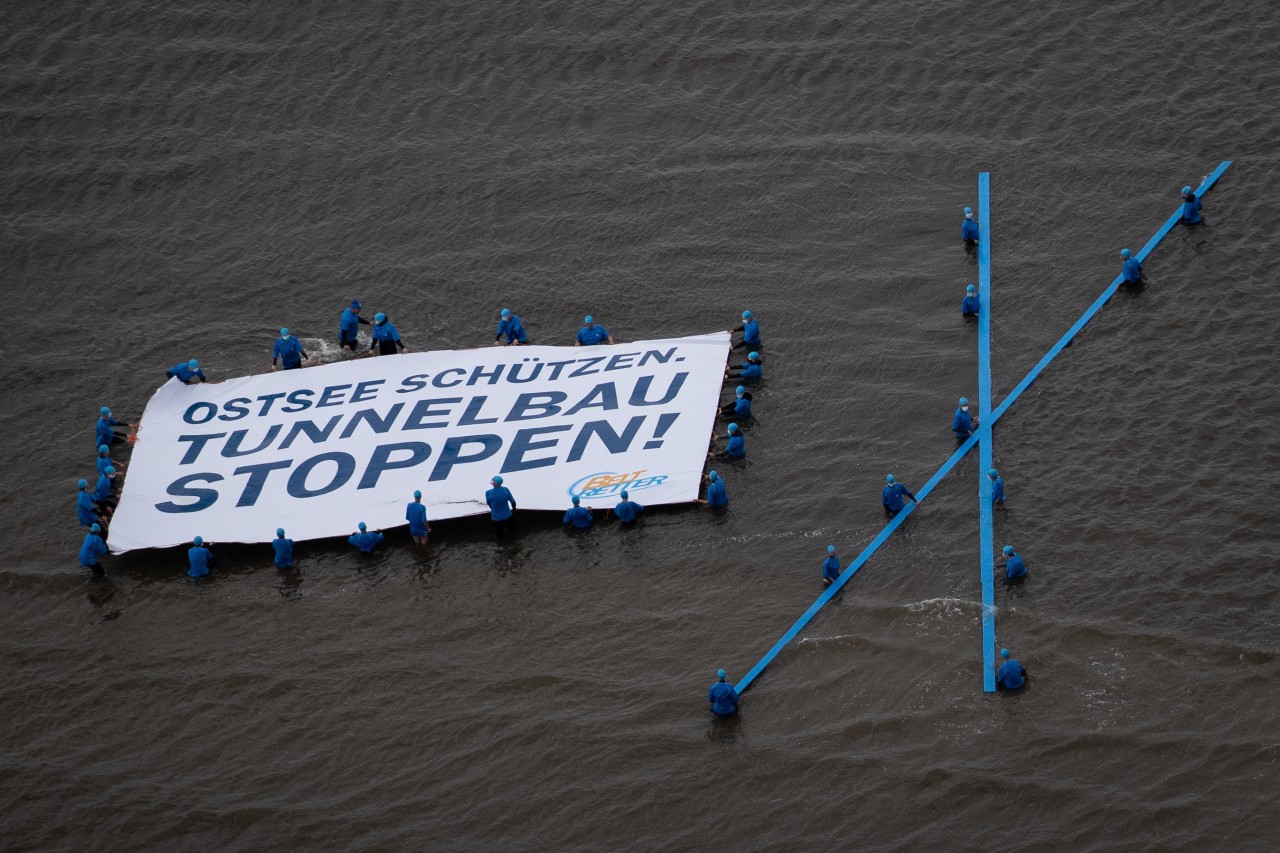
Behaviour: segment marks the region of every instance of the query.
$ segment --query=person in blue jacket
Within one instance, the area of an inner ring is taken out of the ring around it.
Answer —
[[[1200,200],[1192,190],[1191,186],[1183,186],[1182,191],[1183,203],[1181,211],[1181,222],[1185,225],[1190,225],[1199,224],[1202,220],[1201,214],[1202,204]]]
[[[416,545],[421,546],[427,545],[430,531],[425,505],[421,502],[422,494],[420,490],[415,490],[413,494],[413,501],[407,505],[405,518],[409,523],[409,532]]]
[[[79,561],[81,566],[90,569],[94,576],[103,576],[105,571],[98,561],[99,557],[107,554],[108,550],[101,536],[101,526],[95,522],[91,527],[82,544],[79,554]]]
[[[283,528],[277,528],[276,537],[271,543],[274,550],[274,563],[279,570],[287,570],[293,566],[293,540],[285,537],[285,532]]]
[[[282,327],[280,331],[280,336],[275,342],[273,351],[272,368],[274,372],[277,368],[278,359],[283,370],[300,369],[303,365],[303,360],[310,358],[297,337],[291,336],[288,328]]]
[[[841,572],[841,566],[836,547],[832,544],[827,545],[827,556],[822,565],[822,578],[824,586],[830,586],[839,576]]]
[[[121,421],[114,418],[110,408],[103,405],[100,409],[100,416],[96,422],[95,431],[95,444],[99,449],[100,455],[104,445],[109,448],[113,443],[126,439],[128,434],[114,430],[115,426],[123,426],[132,428],[134,424]]]
[[[372,332],[372,341],[368,352],[372,353],[376,350],[378,355],[383,356],[397,354],[408,349],[400,338],[397,330],[384,313],[380,312],[375,314]]]
[[[882,491],[882,502],[886,515],[892,517],[902,510],[905,505],[902,499],[904,495],[914,503],[918,503],[913,493],[904,485],[896,480],[894,474],[886,474],[886,485]]]
[[[118,470],[126,467],[123,462],[115,462],[110,457],[110,447],[106,444],[100,444],[98,447],[98,456],[96,460],[96,467],[99,474],[102,474],[107,467],[112,467]]]
[[[951,428],[959,442],[969,438],[978,427],[978,420],[970,414],[969,400],[965,397],[960,397],[958,403],[958,407],[954,414]]]
[[[621,523],[626,524],[634,523],[637,519],[638,512],[643,511],[644,507],[638,503],[629,499],[629,495],[627,490],[623,490],[620,494],[621,500],[614,508],[614,512]]]
[[[1142,264],[1137,258],[1133,256],[1129,248],[1123,248],[1120,253],[1124,261],[1122,272],[1122,286],[1136,288],[1146,283]]]
[[[745,439],[737,423],[729,423],[726,434],[713,436],[717,440],[728,439],[728,443],[723,450],[708,452],[708,458],[717,458],[740,459],[744,458],[746,454]]]
[[[710,506],[727,506],[729,502],[726,487],[716,471],[712,470],[708,474],[706,479],[707,483],[706,498],[700,502]]]
[[[993,468],[988,470],[987,474],[991,482],[991,498],[993,506],[1003,505],[1005,501],[1005,491],[1003,481],[999,474],[997,469]]]
[[[1002,552],[1005,558],[1006,580],[1012,581],[1016,579],[1025,577],[1028,573],[1027,568],[1023,560],[1011,545],[1005,545]]]
[[[100,521],[97,506],[93,499],[92,493],[88,491],[88,482],[81,478],[78,482],[77,509],[77,516],[79,524],[83,526],[90,526]]]
[[[371,325],[370,321],[359,315],[363,304],[355,298],[341,316],[339,328],[339,347],[354,352],[358,345],[358,334],[360,324]]]
[[[980,301],[976,294],[976,288],[972,283],[966,286],[966,294],[962,301],[961,308],[962,318],[978,317],[980,310]]]
[[[192,547],[188,551],[189,566],[188,575],[193,578],[199,578],[208,576],[214,564],[214,557],[210,545],[206,544],[201,536],[194,536]]]
[[[571,500],[573,504],[563,517],[562,524],[567,526],[571,525],[577,529],[585,529],[590,527],[593,522],[593,516],[590,508],[583,508],[580,504],[580,496],[574,495]]]
[[[762,363],[763,363],[760,353],[756,351],[749,352],[747,361],[738,367],[729,369],[726,375],[731,378],[736,377],[744,381],[749,380],[757,380],[763,377]]]
[[[585,315],[584,320],[585,325],[577,332],[575,346],[589,346],[605,344],[614,345],[614,340],[604,326],[596,324],[592,315]]]
[[[734,345],[735,349],[743,347],[753,347],[757,348],[762,345],[759,324],[750,310],[744,310],[741,316],[743,323],[732,331],[737,332],[742,332],[742,339]]]
[[[743,385],[738,385],[735,391],[735,399],[723,405],[720,410],[723,417],[736,419],[743,422],[752,416],[752,396]]]
[[[707,696],[710,708],[714,713],[720,716],[727,716],[736,713],[739,697],[733,685],[726,682],[726,671],[720,668],[717,672],[717,681],[709,688]]]
[[[99,477],[92,496],[94,501],[98,506],[109,510],[115,507],[116,501],[111,497],[114,484],[115,471],[114,467],[107,467]]]
[[[514,511],[517,507],[516,502],[510,490],[503,485],[503,478],[499,476],[494,476],[491,481],[491,488],[485,492],[485,501],[490,509],[491,520],[494,524],[496,533],[500,537],[508,533],[514,532]]]
[[[348,540],[351,545],[358,548],[363,554],[372,554],[375,548],[384,538],[380,529],[370,533],[365,522],[359,522],[358,531],[350,536]]]
[[[965,207],[961,234],[962,240],[967,248],[972,248],[977,245],[979,238],[979,227],[974,217],[973,210],[969,207]]]
[[[170,378],[176,378],[181,382],[189,385],[207,381],[207,378],[196,359],[191,359],[186,362],[180,363],[166,371],[166,376]]]
[[[497,328],[494,345],[502,345],[502,339],[505,335],[507,339],[506,345],[527,345],[527,335],[519,316],[514,314],[507,308],[502,308],[500,315],[500,321]]]
[[[1007,690],[1015,690],[1021,688],[1025,683],[1027,672],[1018,660],[1010,658],[1010,651],[1006,648],[1002,648],[1000,654],[1003,661],[997,672],[996,679],[998,685]]]

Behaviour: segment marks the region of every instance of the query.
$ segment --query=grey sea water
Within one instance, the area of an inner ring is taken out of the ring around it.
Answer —
[[[0,10],[0,282],[8,331],[0,342],[4,536],[0,546],[0,843],[6,849],[883,850],[1273,850],[1277,844],[1280,426],[1277,377],[1280,31],[1273,3],[576,3],[120,3],[10,3]],[[95,583],[77,571],[74,481],[92,468],[89,437],[98,405],[136,415],[174,362],[195,354],[216,379],[266,370],[275,328],[326,341],[350,297],[390,309],[410,346],[442,349],[486,343],[502,305],[518,309],[538,342],[566,342],[589,311],[623,341],[723,329],[746,307],[760,316],[770,356],[748,463],[729,471],[730,513],[658,509],[632,532],[606,527],[568,539],[553,520],[530,519],[516,544],[495,546],[483,521],[440,523],[423,553],[400,532],[374,561],[357,561],[342,542],[300,545],[300,571],[281,578],[262,548],[227,548],[212,584],[188,583],[179,551],[129,553]],[[953,399],[976,394],[976,330],[958,319],[958,301],[977,270],[957,240],[962,206],[975,203],[976,172],[992,172],[994,386],[1001,398],[1116,275],[1121,245],[1139,246],[1220,159],[1237,161],[1206,202],[1206,226],[1173,232],[1147,262],[1148,290],[1114,299],[999,424],[994,455],[1010,494],[995,533],[1027,557],[1031,580],[998,596],[998,636],[1031,670],[1031,687],[1016,697],[982,695],[975,458],[968,458],[750,690],[736,722],[712,721],[702,699],[718,665],[740,676],[816,597],[826,542],[853,556],[884,524],[877,493],[887,470],[916,487],[950,454]]]

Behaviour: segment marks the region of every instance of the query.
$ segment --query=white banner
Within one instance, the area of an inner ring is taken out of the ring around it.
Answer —
[[[351,534],[362,520],[372,529],[405,525],[405,507],[417,488],[432,520],[489,512],[483,498],[493,475],[501,474],[522,510],[566,510],[573,494],[597,509],[614,506],[623,487],[645,506],[696,500],[729,350],[729,334],[719,334],[598,347],[499,347],[374,357],[189,387],[173,379],[156,392],[145,411],[108,541],[112,553],[182,544],[199,535],[212,542],[270,542],[279,526],[295,541]]]

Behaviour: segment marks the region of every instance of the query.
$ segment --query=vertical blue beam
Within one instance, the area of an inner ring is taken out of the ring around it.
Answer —
[[[981,421],[977,432],[961,444],[915,495],[921,503],[941,481],[980,440],[988,440],[994,425],[1049,364],[1072,340],[1115,293],[1124,278],[1118,274],[1111,284],[1018,384],[985,421]],[[909,503],[895,516],[842,573],[818,598],[735,686],[739,692],[745,691],[782,650],[843,587],[898,528],[920,504]],[[1142,261],[1179,221],[1181,209],[1181,204],[1136,256]],[[1195,193],[1200,197],[1209,190],[1233,163],[1224,160],[1202,183]]]
[[[992,484],[986,473],[993,465],[993,434],[989,429],[978,443],[979,467],[980,576],[982,608],[981,619],[983,652],[983,689],[987,692],[995,692],[994,650],[995,646],[994,558],[993,514],[991,498]],[[980,310],[978,320],[978,389],[980,426],[989,422],[992,414],[992,401],[990,353],[991,309],[992,300],[991,285],[990,174],[982,172],[978,178],[978,211],[980,232],[978,250]]]

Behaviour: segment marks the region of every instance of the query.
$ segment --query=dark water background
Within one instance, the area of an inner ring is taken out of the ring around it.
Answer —
[[[438,3],[146,2],[8,3],[0,10],[3,212],[3,540],[0,544],[0,846],[6,849],[893,850],[1268,850],[1277,848],[1280,428],[1276,346],[1280,16],[1273,3]],[[540,343],[567,342],[588,310],[623,341],[724,329],[747,306],[761,318],[770,358],[747,464],[726,472],[734,505],[722,518],[688,507],[651,512],[640,529],[566,537],[551,520],[529,520],[517,545],[496,547],[482,521],[442,523],[423,554],[400,531],[373,561],[357,560],[345,544],[303,544],[297,574],[277,576],[267,547],[228,549],[212,583],[189,583],[179,551],[128,554],[97,584],[77,571],[74,481],[92,470],[91,427],[99,404],[136,416],[171,364],[194,354],[217,379],[264,370],[276,327],[326,342],[351,296],[391,313],[411,346],[450,349],[488,342],[499,306],[515,307]],[[1206,202],[1206,227],[1175,231],[1148,261],[1149,290],[1113,301],[1000,423],[995,454],[1011,495],[995,533],[1027,556],[1030,582],[999,597],[998,635],[1033,672],[1030,690],[1008,698],[981,694],[975,457],[970,456],[748,694],[738,722],[712,722],[702,697],[717,665],[742,674],[819,593],[818,567],[829,540],[851,558],[883,523],[877,492],[886,470],[918,486],[950,452],[953,398],[976,395],[975,328],[960,323],[956,306],[977,269],[957,241],[961,207],[974,203],[977,171],[993,173],[995,389],[1001,397],[1116,274],[1122,244],[1137,248],[1174,208],[1178,190],[1229,157],[1237,162]]]

